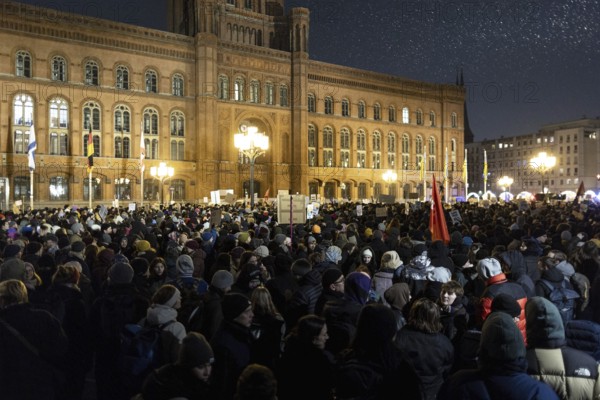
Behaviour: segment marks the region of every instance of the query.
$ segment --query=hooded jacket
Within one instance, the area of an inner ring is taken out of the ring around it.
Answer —
[[[596,399],[600,397],[600,370],[594,358],[588,354],[576,349],[567,346],[563,322],[557,307],[544,297],[534,297],[528,301],[526,308],[527,330],[529,348],[527,349],[528,374],[541,381],[551,386],[561,399]]]

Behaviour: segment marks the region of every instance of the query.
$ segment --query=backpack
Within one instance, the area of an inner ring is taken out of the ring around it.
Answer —
[[[544,279],[540,279],[543,285],[547,287],[550,291],[546,298],[556,305],[558,309],[564,324],[566,325],[569,321],[573,320],[575,312],[576,306],[575,300],[579,298],[580,296],[575,290],[567,288],[565,280],[561,281],[560,287],[555,287],[548,281]]]
[[[139,390],[146,376],[153,370],[163,365],[165,360],[163,346],[163,329],[175,321],[170,321],[160,325],[149,326],[151,325],[126,324],[123,329],[120,336],[120,348],[118,356],[118,370],[124,385],[128,388],[134,390]]]
[[[200,279],[194,278],[192,281],[188,280],[184,281],[180,279],[176,281],[175,286],[180,290],[181,296],[181,306],[178,312],[177,320],[184,325],[187,331],[193,330],[192,327],[198,325],[200,319],[202,314],[204,304],[202,300],[203,296],[200,292],[205,293],[207,288],[206,282]]]

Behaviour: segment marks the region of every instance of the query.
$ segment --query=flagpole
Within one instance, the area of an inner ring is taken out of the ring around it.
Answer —
[[[468,192],[468,178],[467,159],[467,149],[465,149],[464,154],[464,172],[463,170],[465,185],[465,200],[467,200]]]
[[[484,188],[483,194],[484,198],[486,198],[487,188],[487,165],[487,153],[485,149],[484,151],[484,175],[483,177],[484,181],[484,185],[483,190]]]
[[[140,207],[143,207],[143,203],[144,197],[143,199],[144,193],[144,167],[142,167],[141,170],[141,192]]]
[[[424,196],[423,201],[426,201],[427,197],[426,199],[426,150],[423,154],[423,168],[422,166],[423,172],[423,182]]]
[[[89,201],[89,208],[91,211],[92,207],[93,198],[92,181],[92,169],[89,169],[88,185]]]
[[[448,192],[449,194],[448,179],[448,150],[446,146],[445,150],[445,154],[444,175],[444,201],[449,204],[449,197]]]
[[[141,196],[140,207],[144,206],[143,205],[144,195],[144,177],[145,167],[144,162],[145,154],[145,150],[144,127],[144,123],[143,118],[140,125],[141,130],[140,133],[140,163],[141,185]],[[161,190],[162,192],[162,185]]]
[[[30,209],[33,210],[34,208],[34,170],[32,169],[30,169]]]

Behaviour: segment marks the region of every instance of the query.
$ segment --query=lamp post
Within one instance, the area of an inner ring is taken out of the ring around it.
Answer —
[[[506,175],[505,175],[498,179],[498,185],[503,188],[504,194],[504,200],[507,201],[507,196],[506,191],[510,192],[510,186],[513,184],[514,180]]]
[[[258,133],[258,128],[253,126],[247,127],[243,125],[239,128],[241,132],[234,135],[234,146],[241,154],[249,159],[250,167],[250,206],[253,211],[254,207],[254,167],[256,159],[260,156],[264,155],[269,146],[269,138],[263,133]]]
[[[388,187],[388,194],[391,195],[390,188],[391,190],[391,183],[396,181],[397,179],[397,173],[391,170],[387,170],[383,175],[383,178],[386,183],[387,183]]]
[[[174,175],[174,167],[168,167],[165,162],[160,162],[158,167],[154,166],[150,167],[150,175],[154,178],[159,180],[160,184],[159,190],[160,198],[160,204],[163,205],[163,184],[165,179],[170,178]]]
[[[548,170],[552,168],[556,165],[556,157],[550,156],[545,152],[540,152],[537,156],[531,159],[531,163],[536,166],[540,171],[542,178],[542,191],[545,195],[549,190],[545,185],[545,177]],[[544,200],[546,197],[544,195]]]

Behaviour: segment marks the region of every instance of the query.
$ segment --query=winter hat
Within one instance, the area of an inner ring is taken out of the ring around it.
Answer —
[[[362,305],[366,304],[371,284],[371,279],[366,273],[360,272],[350,272],[346,278],[345,283],[345,297],[358,303]]]
[[[3,262],[0,266],[0,281],[3,281],[11,279],[16,279],[24,282],[26,278],[26,270],[24,262],[22,260],[15,258],[8,260]]]
[[[302,277],[308,273],[312,268],[311,264],[308,260],[304,258],[300,258],[300,259],[295,260],[292,265],[292,271],[294,275],[298,277]]]
[[[136,257],[131,260],[130,264],[134,271],[134,275],[144,275],[148,272],[149,266],[149,262],[146,258],[142,257]]]
[[[213,275],[211,281],[211,285],[221,290],[223,290],[233,285],[234,281],[233,275],[229,271],[223,270],[217,270]]]
[[[86,246],[84,245],[86,244],[81,241],[77,241],[71,244],[71,250],[74,252],[83,252]]]
[[[267,247],[263,245],[260,245],[254,250],[254,254],[259,257],[264,258],[269,256],[269,251]]]
[[[308,236],[308,238],[306,240],[307,244],[316,243],[316,238],[313,236]]]
[[[373,253],[370,249],[366,249],[361,253],[361,257],[366,255],[367,256],[371,257],[372,259],[373,255]]]
[[[565,345],[565,330],[563,321],[560,313],[556,305],[549,300],[543,297],[532,297],[527,302],[525,308],[527,335],[528,344],[533,347],[538,346],[542,346],[550,342],[554,344],[558,347]]]
[[[383,234],[381,230],[378,229],[373,231],[373,239],[381,239],[383,238]]]
[[[251,303],[247,296],[240,293],[226,293],[221,302],[222,310],[224,319],[229,321],[233,320],[241,314],[249,307],[251,307]]]
[[[396,269],[403,265],[403,262],[396,251],[392,250],[393,251],[388,251],[383,254],[381,261],[381,268]]]
[[[113,250],[108,248],[100,251],[97,256],[98,260],[101,265],[108,266],[112,265],[115,259],[115,254]]]
[[[197,367],[202,367],[207,364],[212,364],[214,361],[214,354],[210,345],[206,339],[202,334],[195,332],[190,332],[182,341],[180,346],[177,364],[187,367],[190,369]]]
[[[327,288],[332,284],[339,280],[343,275],[342,271],[338,268],[332,267],[325,270],[322,275],[322,284],[323,288]]]
[[[521,333],[511,317],[507,314],[502,312],[491,313],[484,323],[480,342],[479,353],[482,363],[487,366],[493,365],[494,363],[512,361],[525,357],[526,353],[525,344]]]
[[[44,236],[44,241],[52,241],[56,243],[58,243],[58,237],[56,235],[52,234],[49,233]]]
[[[325,259],[336,264],[342,259],[342,254],[341,256],[342,251],[339,247],[335,246],[329,246],[326,251],[325,254]]]
[[[561,240],[568,242],[570,242],[572,238],[572,237],[571,233],[567,230],[561,232],[560,236]]]
[[[175,287],[175,291],[171,298],[164,303],[165,306],[172,308],[176,305],[177,302],[181,300],[182,296],[181,297],[181,292],[176,288]]]
[[[240,246],[237,246],[235,247],[229,251],[229,253],[234,260],[238,260],[242,257],[241,256],[245,251],[245,249],[244,248]]]
[[[198,250],[200,247],[200,245],[197,240],[192,239],[185,241],[185,247],[191,250]]]
[[[412,252],[414,256],[425,255],[427,255],[428,250],[426,245],[421,243],[414,245],[412,249]]]
[[[3,255],[5,259],[17,256],[17,254],[21,251],[21,247],[15,244],[8,244],[4,249]]]
[[[213,234],[212,234],[211,230],[205,230],[201,235],[201,237],[202,241],[206,243],[210,242],[213,238]]]
[[[312,233],[316,234],[320,234],[321,232],[321,227],[319,225],[315,224],[316,225],[313,225],[312,229]]]
[[[250,236],[248,232],[240,232],[238,236],[238,242],[241,243],[247,244],[250,240]]]
[[[369,238],[373,235],[372,230],[371,228],[366,228],[364,232],[364,236],[367,238]]]
[[[151,246],[149,242],[145,240],[138,240],[136,243],[136,248],[137,252],[145,252],[149,250],[150,250]]]
[[[450,238],[450,244],[454,246],[457,246],[462,244],[462,235],[459,231],[455,231],[451,233]]]
[[[194,266],[192,258],[188,255],[184,254],[178,257],[176,261],[176,266],[178,273],[180,277],[192,277],[194,270]]]
[[[473,245],[473,239],[469,236],[465,236],[462,241],[463,245],[467,246],[469,247]]]
[[[459,253],[452,256],[452,259],[456,267],[460,268],[464,266],[469,260],[469,259],[468,255]]]
[[[494,298],[491,304],[491,312],[502,312],[506,313],[512,317],[519,317],[521,313],[521,308],[517,301],[511,296],[505,293],[500,293]]]
[[[131,283],[134,275],[134,271],[132,267],[127,263],[120,262],[115,264],[109,269],[108,274],[109,279],[111,284],[126,284]]]
[[[477,265],[477,270],[479,275],[482,279],[487,280],[493,277],[502,273],[501,266],[497,259],[488,257],[489,258],[484,258],[480,260]]]
[[[410,289],[407,283],[401,283],[395,283],[387,289],[384,293],[384,297],[385,301],[393,307],[401,311],[410,300]]]
[[[427,275],[427,280],[435,282],[438,282],[445,283],[451,280],[451,273],[449,269],[445,267],[436,267],[429,271]]]
[[[569,278],[575,274],[575,270],[572,264],[568,263],[568,262],[564,260],[560,262],[554,267],[558,270],[566,277],[564,278]]]
[[[286,238],[286,235],[279,233],[281,234],[276,234],[274,238],[275,242],[279,245],[283,244]]]

